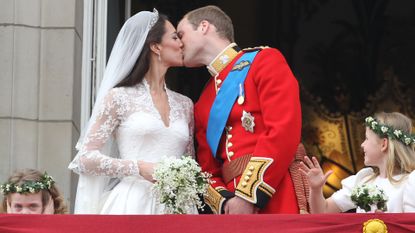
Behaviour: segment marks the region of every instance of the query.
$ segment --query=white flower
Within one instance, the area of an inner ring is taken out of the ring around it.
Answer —
[[[201,172],[200,166],[191,157],[185,156],[180,159],[176,159],[171,157],[164,158],[156,167],[153,176],[156,181],[153,187],[153,192],[158,198],[159,203],[165,204],[165,212],[169,214],[182,214],[191,213],[197,207],[202,208],[203,205],[199,198],[199,194],[205,194],[209,184],[209,176]]]
[[[381,130],[384,134],[385,133],[389,130],[389,128],[385,126],[381,126]]]
[[[373,121],[369,124],[371,124],[371,128],[374,129],[378,124],[378,122],[374,121]]]
[[[401,137],[399,136],[402,135],[402,131],[400,130],[394,130],[394,132],[393,132],[396,136],[397,138]]]
[[[23,189],[21,188],[23,187],[17,186],[16,187],[16,191],[17,193],[21,193]]]
[[[35,189],[33,187],[29,187],[29,192],[31,193],[35,193]]]
[[[370,123],[370,122],[374,121],[374,118],[370,116],[366,118],[366,122]]]
[[[412,138],[405,137],[404,140],[405,144],[408,145],[410,144],[412,140],[410,139]]]
[[[368,184],[364,184],[356,187],[352,190],[351,199],[358,208],[367,212],[371,211],[372,207],[373,206],[374,206],[378,209],[379,209],[386,212],[387,208],[386,204],[388,199],[383,190],[377,186]]]

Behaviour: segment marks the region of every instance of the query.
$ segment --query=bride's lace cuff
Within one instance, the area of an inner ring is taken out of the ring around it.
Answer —
[[[79,153],[69,166],[69,168],[76,172],[80,174],[85,174],[99,176],[117,177],[134,176],[139,176],[139,170],[137,161],[133,160],[117,159],[106,156],[102,154],[97,150],[86,152],[83,153],[79,152]]]
[[[193,104],[189,99],[189,103],[187,108],[184,108],[189,112],[187,112],[189,131],[189,141],[186,147],[186,151],[185,153],[189,155],[193,158],[195,159],[194,139],[194,123],[193,108]]]

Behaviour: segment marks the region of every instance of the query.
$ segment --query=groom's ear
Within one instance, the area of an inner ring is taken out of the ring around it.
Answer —
[[[214,25],[210,24],[210,22],[206,20],[202,20],[199,25],[199,27],[202,33],[205,34],[209,31],[210,27]]]

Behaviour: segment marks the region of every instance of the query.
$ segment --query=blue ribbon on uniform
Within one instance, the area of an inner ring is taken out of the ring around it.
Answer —
[[[241,92],[240,88],[242,88],[248,72],[255,57],[259,51],[257,49],[256,51],[248,52],[241,56],[235,64],[225,80],[222,85],[218,92],[213,104],[210,110],[206,133],[207,141],[212,152],[213,157],[216,158],[216,154],[217,150],[222,134],[230,113],[236,100],[238,96]]]

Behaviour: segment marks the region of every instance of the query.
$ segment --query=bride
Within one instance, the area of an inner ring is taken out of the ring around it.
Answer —
[[[165,75],[168,68],[175,66],[182,66],[182,44],[176,33],[175,29],[165,16],[154,12],[142,11],[127,20],[118,35],[109,59],[102,83],[98,92],[95,106],[85,132],[81,136],[77,146],[78,153],[68,167],[80,175],[75,205],[75,213],[90,214],[163,214],[163,206],[158,203],[151,190],[154,181],[152,175],[154,166],[164,156],[173,156],[178,158],[185,153],[194,156],[193,139],[193,104],[190,99],[168,89],[165,83]]]

